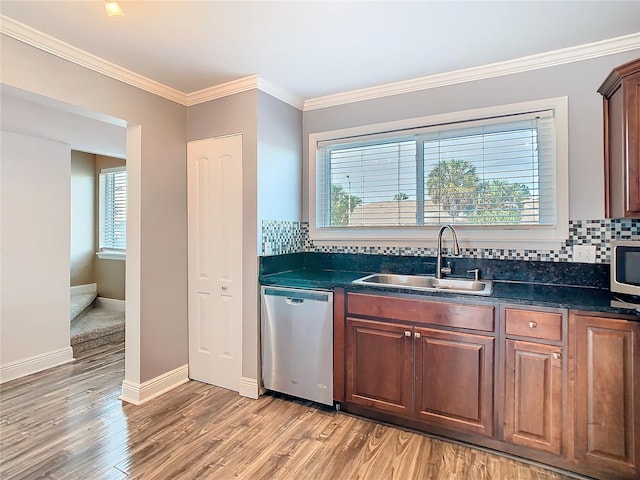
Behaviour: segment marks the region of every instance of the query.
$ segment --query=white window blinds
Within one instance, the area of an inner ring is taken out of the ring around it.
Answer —
[[[415,217],[415,212],[404,211],[404,204],[396,199],[410,197],[415,200],[416,182],[415,168],[416,148],[416,140],[394,140],[368,143],[327,149],[328,160],[327,183],[321,199],[323,222],[326,226],[387,225],[398,225],[403,221],[412,221],[405,217],[407,213]]]
[[[553,110],[454,123],[324,142],[319,145],[317,161],[316,227],[401,227],[438,225],[446,223],[469,225],[552,225],[556,224],[555,133]]]
[[[100,175],[100,241],[100,251],[105,251],[124,252],[126,249],[126,216],[127,182],[127,174],[124,168],[114,168],[110,169],[102,169]]]

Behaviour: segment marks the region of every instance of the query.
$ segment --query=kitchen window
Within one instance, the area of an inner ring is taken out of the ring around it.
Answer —
[[[126,220],[127,186],[127,174],[124,167],[101,169],[99,177],[99,248],[98,257],[102,259],[125,259],[126,249]]]
[[[429,238],[442,224],[452,224],[462,231],[462,237],[477,243],[489,242],[496,247],[520,241],[559,242],[566,239],[568,231],[567,138],[566,98],[561,98],[423,118],[402,122],[310,135],[311,173],[316,172],[310,187],[310,235],[313,240],[415,240]]]

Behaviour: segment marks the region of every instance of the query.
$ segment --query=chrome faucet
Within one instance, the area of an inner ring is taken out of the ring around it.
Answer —
[[[452,225],[443,225],[440,229],[438,234],[437,241],[437,255],[436,274],[436,278],[441,279],[443,274],[451,274],[451,266],[442,267],[442,237],[445,230],[449,229],[451,232],[453,240],[453,255],[459,255],[460,253],[459,246],[456,233]]]

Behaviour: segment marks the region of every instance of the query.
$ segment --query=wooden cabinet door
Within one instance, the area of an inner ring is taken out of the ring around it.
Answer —
[[[347,318],[346,327],[346,401],[373,408],[402,415],[410,415],[412,410],[412,342],[413,332],[411,326],[366,320]]]
[[[494,337],[424,328],[415,328],[415,396],[415,416],[423,421],[448,428],[491,436],[493,432],[493,423]]]
[[[626,112],[626,160],[627,166],[626,170],[628,190],[627,195],[627,210],[628,216],[636,217],[640,216],[640,70],[634,74],[626,78],[623,82],[624,99]]]
[[[604,134],[605,194],[605,214],[606,218],[633,217],[640,217],[640,59],[636,59],[614,69],[598,90],[604,97]]]
[[[575,453],[578,461],[598,469],[625,478],[640,478],[640,323],[580,314],[575,314],[572,319],[576,333],[576,356],[575,360],[576,402],[575,420],[576,424]]]
[[[563,397],[563,357],[562,347],[514,340],[506,340],[504,427],[504,439],[512,443],[549,452],[558,455],[562,454],[562,432],[564,412]]]

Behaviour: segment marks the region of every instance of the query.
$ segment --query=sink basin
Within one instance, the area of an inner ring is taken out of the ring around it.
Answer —
[[[380,286],[403,289],[421,291],[441,291],[445,292],[487,296],[491,294],[493,285],[492,281],[484,280],[473,280],[450,278],[446,278],[438,279],[433,276],[410,275],[388,274],[372,274],[353,281],[352,284],[356,285],[373,286]]]

